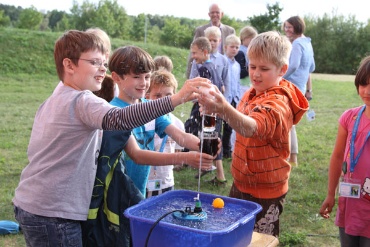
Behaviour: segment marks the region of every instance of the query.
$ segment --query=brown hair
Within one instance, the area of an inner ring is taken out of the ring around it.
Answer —
[[[167,56],[163,55],[164,56],[157,56],[154,58],[155,70],[159,70],[162,67],[166,69],[170,72],[172,72],[173,68],[173,64],[171,59]]]
[[[368,86],[366,85],[370,84],[370,56],[366,56],[368,57],[363,58],[361,62],[360,63],[358,70],[355,77],[355,82],[354,82],[358,93],[359,91],[359,86]]]
[[[150,93],[151,89],[156,86],[161,85],[168,87],[173,87],[173,92],[175,95],[178,84],[178,83],[174,75],[170,72],[164,68],[163,67],[153,72],[150,79],[150,86],[147,92],[148,93]]]
[[[101,89],[98,91],[92,92],[99,97],[104,99],[108,102],[110,102],[114,97],[114,93],[115,83],[111,76],[107,74],[104,79],[102,83]]]
[[[107,49],[103,40],[98,36],[94,34],[76,30],[69,30],[59,37],[55,44],[54,51],[54,57],[57,73],[60,80],[63,81],[64,77],[64,69],[63,60],[68,57],[76,66],[82,53],[97,50],[104,54]]]
[[[285,26],[285,22],[287,22],[291,24],[293,26],[294,34],[299,35],[303,34],[305,30],[305,23],[303,19],[299,16],[293,16],[289,18],[284,22],[283,27]]]
[[[136,75],[144,73],[148,73],[154,71],[155,65],[154,67],[154,62],[152,58],[149,53],[142,49],[138,47],[134,46],[125,46],[119,48],[114,51],[109,61],[109,69],[111,73],[114,72],[121,76],[126,75],[131,73]]]
[[[209,52],[207,53],[211,53],[212,49],[210,41],[205,37],[199,37],[195,39],[191,44],[191,46],[195,45],[196,46],[201,50],[203,51],[205,50]]]

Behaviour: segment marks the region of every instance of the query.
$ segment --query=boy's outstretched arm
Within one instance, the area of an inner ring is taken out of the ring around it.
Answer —
[[[195,99],[197,98],[199,90],[199,87],[211,87],[212,83],[211,85],[211,81],[205,78],[197,77],[196,78],[190,79],[186,81],[185,82],[182,88],[175,94],[171,96],[171,101],[173,105],[173,107],[175,107],[179,105]]]
[[[179,145],[193,151],[199,151],[200,149],[200,139],[192,134],[186,132],[180,129],[176,126],[172,124],[171,124],[166,127],[165,131],[167,135],[168,135]],[[221,139],[219,138],[218,146],[218,150],[217,154],[221,152],[222,142],[221,144]]]
[[[202,161],[202,170],[207,170],[211,169],[214,157],[205,153],[201,154],[200,152],[186,152],[168,153],[164,153],[155,151],[145,150],[140,149],[134,137],[131,135],[124,148],[124,150],[129,157],[137,164],[143,164],[155,166],[174,165],[178,165],[187,164],[195,168],[199,168],[200,164],[200,161]]]
[[[209,97],[198,97],[198,100],[201,106],[200,109],[201,114],[209,114],[214,113],[227,122],[234,130],[240,134],[245,137],[249,137],[253,136],[254,132],[256,131],[257,125],[256,121],[252,118],[243,114],[237,110],[229,103],[227,101],[220,91],[216,87],[216,92],[210,92],[210,94],[214,96],[213,98]]]

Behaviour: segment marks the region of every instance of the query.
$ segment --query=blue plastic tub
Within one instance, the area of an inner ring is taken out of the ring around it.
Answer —
[[[198,196],[198,192],[185,190],[174,190],[145,200],[140,203],[125,210],[124,215],[130,219],[130,226],[132,234],[133,246],[138,247],[145,246],[146,241],[149,233],[156,221],[167,213],[170,214],[163,218],[152,230],[148,239],[148,247],[180,247],[189,246],[236,247],[240,246],[245,247],[250,244],[254,227],[256,214],[262,210],[260,205],[253,202],[222,196],[204,193],[199,192],[199,198],[202,204],[202,208],[207,214],[207,219],[200,222],[186,221],[180,220],[173,216],[171,212],[175,210],[184,210],[186,206],[194,207],[194,198]],[[216,209],[212,207],[212,202],[216,197],[224,199],[225,205],[223,209]]]

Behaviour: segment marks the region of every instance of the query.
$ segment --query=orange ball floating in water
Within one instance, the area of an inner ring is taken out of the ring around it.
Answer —
[[[224,208],[224,203],[223,199],[219,198],[215,198],[213,201],[212,206],[215,208]]]

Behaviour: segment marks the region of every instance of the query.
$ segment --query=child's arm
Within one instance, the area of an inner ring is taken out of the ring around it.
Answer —
[[[168,135],[178,144],[181,146],[194,151],[199,151],[200,146],[200,142],[199,138],[193,135],[194,134],[187,133],[179,128],[175,125],[171,124],[166,127],[165,132]]]
[[[148,122],[174,110],[175,107],[186,102],[198,98],[199,87],[211,87],[211,82],[207,79],[198,77],[187,81],[178,93],[171,96],[139,104],[134,104],[124,108],[119,108],[115,107],[109,110],[105,115],[103,119],[102,128],[104,130],[129,130],[143,125]]]
[[[214,98],[208,97],[203,97],[199,98],[199,103],[204,106],[201,106],[200,110],[202,114],[209,113],[207,114],[216,113],[220,117],[226,121],[234,130],[240,134],[245,137],[249,137],[253,136],[253,135],[256,130],[257,125],[256,121],[252,118],[242,113],[237,110],[229,103],[227,101],[218,89],[217,92],[211,91],[210,94],[214,96]]]
[[[348,134],[347,130],[339,124],[337,137],[333,152],[331,156],[329,169],[328,176],[328,188],[327,195],[320,209],[320,215],[325,218],[329,218],[333,208],[335,204],[335,197],[336,191],[342,171],[342,165],[346,157],[344,157],[347,136]]]
[[[206,154],[202,154],[198,152],[187,152],[167,153],[145,150],[140,149],[134,137],[131,135],[128,141],[124,148],[124,150],[129,157],[137,164],[146,164],[154,166],[174,165],[178,165],[187,164],[195,168],[199,168],[200,164],[200,161],[202,161],[202,170],[207,170],[211,169],[214,157],[210,155]]]
[[[211,87],[211,81],[205,78],[197,77],[196,78],[190,79],[186,81],[185,82],[181,89],[175,94],[171,96],[171,100],[174,107],[175,107],[186,102],[193,100],[197,98],[198,94],[194,94],[194,93],[198,93],[198,88],[201,87]]]

